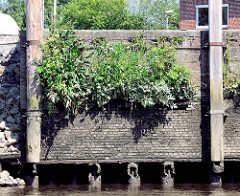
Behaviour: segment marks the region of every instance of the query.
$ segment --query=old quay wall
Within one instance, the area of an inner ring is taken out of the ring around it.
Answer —
[[[180,65],[186,65],[192,73],[192,80],[195,86],[197,94],[196,100],[189,106],[171,110],[138,110],[130,112],[125,110],[118,110],[114,108],[104,112],[98,111],[84,112],[69,120],[64,119],[64,112],[56,112],[52,116],[42,115],[42,134],[41,163],[73,163],[106,162],[155,162],[167,160],[195,162],[210,161],[209,122],[209,77],[208,69],[209,65],[208,60],[208,32],[202,31],[144,31],[144,38],[150,42],[157,39],[160,36],[176,36],[183,37],[184,41],[179,44],[177,51],[177,63]],[[225,100],[224,109],[225,107],[224,123],[225,161],[238,161],[240,145],[239,129],[240,117],[239,109],[234,104],[232,100]],[[143,31],[86,31],[76,31],[78,38],[90,41],[97,37],[106,37],[111,41],[128,41],[130,36],[140,35]],[[239,35],[240,31],[224,31],[224,44],[230,46],[230,70],[232,73],[239,74],[239,61],[240,45]],[[24,102],[26,94],[24,89],[25,79],[21,78],[22,84],[21,105],[22,111],[27,106]],[[21,36],[22,41],[24,38],[24,32]]]

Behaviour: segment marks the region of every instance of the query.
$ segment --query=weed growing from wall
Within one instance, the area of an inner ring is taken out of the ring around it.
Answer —
[[[40,76],[40,81],[43,87],[44,95],[48,100],[49,104],[49,111],[52,112],[58,104],[62,106],[72,114],[76,114],[79,109],[89,109],[90,106],[104,109],[106,105],[117,99],[125,100],[126,105],[131,105],[131,108],[142,107],[146,108],[157,107],[166,107],[173,108],[177,103],[185,101],[191,101],[194,96],[194,91],[191,84],[189,71],[184,67],[175,64],[176,57],[175,53],[178,42],[182,40],[178,38],[160,37],[156,43],[148,44],[144,41],[142,36],[132,39],[130,43],[119,42],[117,43],[111,43],[104,39],[94,39],[91,45],[87,45],[84,41],[79,40],[72,35],[69,31],[65,34],[56,34],[48,38],[43,45],[43,58],[41,63],[38,67],[38,73]]]
[[[235,74],[231,73],[230,66],[231,57],[230,56],[230,49],[228,45],[225,49],[223,57],[223,90],[224,98],[230,99],[234,99],[236,103],[239,102],[240,96],[240,83],[239,76]]]

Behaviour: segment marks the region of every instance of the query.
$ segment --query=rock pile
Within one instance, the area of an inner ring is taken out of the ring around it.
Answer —
[[[18,153],[19,151],[19,143],[18,145],[19,138],[19,134],[16,132],[7,131],[5,130],[4,132],[0,132],[0,154],[3,153]]]
[[[11,176],[10,175],[8,171],[4,170],[1,172],[0,173],[0,186],[25,186],[26,184],[23,179],[17,178],[15,179]]]
[[[8,38],[8,36],[2,37],[0,34],[0,43],[4,44],[0,47],[0,153],[12,153],[19,152],[19,145],[18,143],[20,134],[18,133],[20,129],[21,118],[20,111],[20,53],[20,49],[19,44],[15,44],[17,40],[13,37]]]

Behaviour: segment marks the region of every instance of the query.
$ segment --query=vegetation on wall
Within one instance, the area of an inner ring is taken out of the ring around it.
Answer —
[[[56,105],[62,105],[66,109],[73,114],[77,113],[79,109],[88,109],[91,104],[98,107],[103,108],[109,103],[117,99],[123,100],[133,108],[138,106],[146,108],[149,107],[168,107],[172,108],[179,102],[192,100],[194,95],[194,91],[190,81],[190,73],[186,68],[175,64],[176,57],[175,52],[176,46],[180,38],[161,37],[156,43],[148,45],[144,40],[142,36],[134,38],[131,43],[111,43],[104,39],[95,39],[90,47],[83,41],[77,39],[68,32],[65,34],[56,34],[48,38],[43,45],[43,58],[41,63],[38,67],[38,72],[44,93],[48,100],[50,113],[54,109]],[[90,55],[86,56],[87,52]]]
[[[230,50],[229,46],[225,48],[223,59],[223,90],[224,98],[232,99],[236,100],[234,101],[239,104],[240,102],[240,82],[239,75],[232,73],[230,69],[230,63],[231,59],[230,54]]]

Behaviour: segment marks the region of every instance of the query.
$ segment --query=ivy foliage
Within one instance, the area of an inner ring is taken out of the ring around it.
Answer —
[[[176,57],[175,52],[179,38],[162,37],[156,42],[152,44],[148,44],[143,40],[143,36],[133,38],[130,43],[125,43],[121,42],[115,43],[111,43],[104,39],[95,39],[91,45],[86,44],[84,41],[76,39],[69,31],[64,34],[56,34],[48,38],[42,45],[43,53],[42,61],[39,65],[37,71],[40,77],[40,81],[43,87],[44,94],[48,100],[50,113],[54,110],[56,105],[61,105],[71,113],[76,114],[79,109],[88,109],[90,105],[96,107],[103,108],[109,103],[117,99],[123,100],[133,107],[168,107],[173,108],[178,103],[182,101],[191,101],[194,96],[194,90],[191,84],[189,71],[184,67],[175,64]]]

